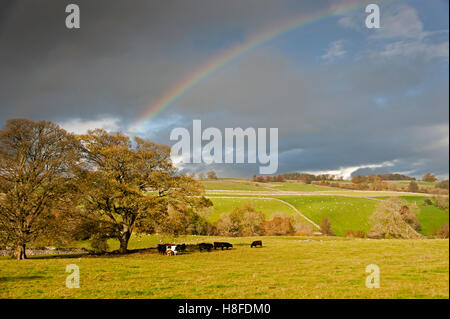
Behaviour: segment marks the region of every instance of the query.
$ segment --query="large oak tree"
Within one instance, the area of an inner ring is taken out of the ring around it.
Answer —
[[[26,244],[34,240],[47,231],[58,229],[53,227],[56,220],[61,220],[63,207],[67,207],[73,193],[71,173],[78,162],[76,139],[58,126],[48,121],[41,121],[35,122],[24,119],[12,119],[7,121],[5,126],[0,132],[0,236],[4,244],[16,246],[14,254],[18,260],[26,258],[25,252]]]
[[[138,223],[142,228],[160,223],[167,214],[169,205],[176,207],[186,205],[194,207],[203,204],[207,205],[208,201],[199,196],[203,190],[201,185],[192,178],[178,174],[170,159],[170,148],[165,145],[161,145],[136,137],[132,139],[120,133],[110,134],[103,130],[97,129],[79,137],[84,155],[86,167],[81,178],[84,182],[84,195],[83,209],[89,221],[98,224],[94,228],[106,237],[117,238],[120,243],[120,253],[126,253],[129,240]]]

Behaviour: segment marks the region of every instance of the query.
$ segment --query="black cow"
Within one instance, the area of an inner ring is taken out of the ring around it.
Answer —
[[[253,241],[251,245],[251,248],[259,246],[262,247],[262,241],[260,240],[256,241]]]
[[[221,248],[223,250],[224,248],[228,249],[233,247],[233,245],[229,243],[225,242],[214,242],[214,249]]]
[[[161,254],[166,254],[167,252],[168,246],[173,246],[176,244],[158,244],[157,247],[158,252]],[[178,251],[177,247],[181,245],[176,245],[176,250]]]
[[[166,244],[158,244],[157,247],[158,252],[161,254],[165,254],[166,252]]]
[[[180,244],[176,246],[176,251],[181,252],[185,252],[186,250],[186,244]]]
[[[209,243],[202,243],[198,244],[198,245],[200,252],[203,250],[207,250],[208,252],[211,251],[212,247],[213,249],[213,245]]]

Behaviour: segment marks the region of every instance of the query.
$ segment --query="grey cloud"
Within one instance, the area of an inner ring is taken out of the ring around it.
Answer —
[[[286,18],[323,9],[338,10],[343,1],[234,0],[230,1],[193,0],[187,1],[94,1],[80,0],[82,26],[79,31],[67,30],[64,25],[66,1],[35,0],[29,1],[0,2],[0,120],[15,117],[55,120],[59,123],[99,123],[104,119],[109,119],[108,125],[126,130],[142,112],[155,103],[167,89],[178,83],[217,53],[217,39],[228,35],[223,44],[224,48],[240,42],[270,25],[275,25]],[[431,60],[424,51],[406,57],[396,54],[375,57],[364,51],[356,61],[317,65],[319,58],[297,65],[291,57],[267,45],[242,56],[197,85],[149,125],[154,125],[149,136],[158,142],[169,143],[169,131],[176,126],[190,127],[193,119],[202,119],[204,127],[278,127],[280,135],[280,172],[320,170],[397,160],[393,170],[408,170],[418,175],[431,168],[440,174],[448,174],[448,80],[440,70],[448,67],[448,60],[442,61],[435,55]],[[257,173],[258,165],[211,165],[222,176],[250,176]],[[368,45],[370,49],[387,50],[385,39],[372,39]],[[188,165],[187,169],[204,170],[204,166]],[[376,104],[376,98],[386,99],[385,105]],[[415,33],[425,34],[426,30],[417,27]],[[442,44],[443,40],[439,39],[431,43]],[[404,52],[403,48],[390,47],[395,50]],[[428,35],[416,41],[431,39]]]

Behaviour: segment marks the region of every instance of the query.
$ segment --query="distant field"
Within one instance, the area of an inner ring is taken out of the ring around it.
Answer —
[[[323,217],[327,217],[331,222],[332,228],[336,236],[344,236],[347,230],[362,230],[366,232],[369,230],[368,218],[374,211],[378,201],[364,198],[357,198],[337,196],[279,196],[284,200],[290,203],[295,207],[303,214],[319,225]]]
[[[196,244],[200,242],[227,241],[233,243],[234,247],[231,251],[191,252],[173,257],[163,256],[148,251],[124,256],[68,258],[31,258],[21,262],[0,256],[0,298],[262,298],[449,298],[449,241],[432,239],[420,240],[362,240],[339,237],[299,237],[295,236],[239,238],[195,236],[174,237],[158,235],[135,235],[130,240],[129,249],[140,249],[152,247],[161,242]],[[407,195],[407,193],[339,190],[334,188],[296,183],[256,183],[249,180],[228,180],[202,181],[210,192],[207,196],[213,201],[214,207],[208,218],[211,222],[216,222],[222,214],[229,213],[246,202],[250,202],[269,219],[278,213],[286,215],[297,214],[293,208],[281,201],[291,204],[303,214],[319,225],[323,217],[329,217],[334,234],[342,237],[348,229],[369,231],[368,220],[380,200],[395,196]],[[448,212],[424,204],[425,196],[403,196],[408,201],[417,203],[421,211],[417,216],[422,226],[422,233],[428,235],[449,220]],[[376,263],[381,269],[381,289],[369,289],[365,287],[365,266]],[[65,284],[65,266],[74,263],[80,267],[81,285],[80,289],[66,289]],[[262,239],[264,248],[251,249],[249,245],[254,239]],[[80,241],[70,246],[90,248],[90,241]],[[110,250],[119,249],[118,240],[108,240]],[[212,194],[214,190],[223,190],[225,194]]]
[[[332,191],[336,189],[331,187],[326,186],[322,186],[310,184],[296,183],[282,182],[284,183],[277,183],[273,182],[275,183],[269,183],[268,186],[273,189],[275,190],[288,191],[309,192],[328,191]],[[342,190],[345,191],[347,190]]]
[[[336,189],[334,188],[310,184],[297,183],[283,182],[274,182],[262,183],[254,182],[250,180],[238,179],[234,180],[228,179],[219,179],[217,180],[207,180],[201,181],[204,185],[207,190],[223,190],[246,191],[292,191],[305,192],[328,191],[332,191]]]
[[[219,179],[217,180],[209,180],[201,181],[205,186],[206,192],[209,194],[216,193],[223,191],[224,193],[229,192],[247,194],[254,194],[293,193],[313,193],[331,195],[342,195],[354,197],[369,197],[392,196],[418,196],[413,193],[388,191],[372,191],[368,190],[364,191],[358,191],[340,188],[337,188],[312,184],[308,184],[287,182],[276,182],[260,183],[254,182],[248,179]]]
[[[189,236],[170,240],[176,242],[191,242],[225,240],[235,244],[231,251],[194,252],[172,257],[158,255],[154,253],[138,253],[123,257],[94,257],[72,258],[15,260],[0,258],[0,298],[175,298],[179,299],[194,298],[444,298],[449,299],[449,240],[350,240],[326,238],[262,237],[264,248],[250,248],[248,243],[257,238],[210,238]],[[380,268],[381,280],[379,289],[368,289],[365,285],[366,274],[365,269],[368,264],[377,264]],[[80,269],[80,289],[69,289],[65,287],[66,274],[65,269],[67,264],[77,264]],[[154,236],[141,236],[139,242],[133,237],[130,243],[131,248],[157,244],[161,238]]]
[[[418,185],[423,186],[428,186],[433,187],[439,182],[433,182],[417,181],[413,181],[416,182]],[[411,181],[387,181],[388,183],[402,185],[406,186],[406,185],[410,184]]]
[[[424,204],[424,200],[427,198],[421,197],[402,197],[410,202],[416,202],[420,208],[420,212],[417,217],[422,227],[421,233],[425,235],[431,235],[435,231],[439,229],[445,223],[449,223],[449,213],[440,209],[435,206],[427,205]]]
[[[384,180],[384,182],[386,182],[390,184],[395,184],[399,185],[406,186],[411,182],[407,180],[397,180],[399,181],[393,180]],[[430,186],[434,187],[439,181],[433,182],[428,182],[417,180],[413,182],[415,182],[419,185],[422,186]],[[342,184],[351,184],[353,183],[349,180],[338,181],[340,180],[336,181],[332,181]]]
[[[362,230],[367,232],[369,228],[368,220],[380,200],[395,196],[400,196],[411,202],[417,201],[420,211],[418,218],[422,226],[421,234],[430,235],[444,224],[449,221],[448,213],[433,206],[423,205],[427,195],[418,196],[412,193],[385,191],[364,191],[338,190],[334,188],[315,185],[298,183],[256,183],[246,180],[218,180],[216,181],[206,181],[210,190],[217,189],[223,190],[223,194],[216,194],[210,193],[206,196],[211,198],[214,204],[214,213],[208,218],[213,222],[217,221],[222,214],[231,212],[235,208],[249,201],[255,203],[257,209],[263,212],[268,220],[278,213],[290,214],[294,212],[292,208],[282,203],[265,199],[255,199],[255,197],[278,198],[291,204],[307,217],[319,225],[323,217],[329,217],[333,230],[337,236],[344,236],[347,230]],[[288,192],[298,192],[297,196]],[[423,184],[428,183],[418,181]],[[222,197],[230,197],[229,199]]]
[[[222,214],[227,214],[231,212],[236,208],[241,206],[242,204],[250,202],[255,205],[256,210],[260,211],[265,214],[267,220],[272,219],[277,213],[281,213],[285,215],[290,215],[296,213],[293,209],[287,205],[279,201],[271,199],[265,199],[233,198],[216,198],[212,197],[210,198],[213,202],[214,206],[214,213],[210,215],[208,219],[213,222],[217,221]]]
[[[236,190],[251,191],[249,190],[256,191],[270,191],[270,189],[266,188],[264,183],[258,183],[247,180],[204,180],[206,181],[201,181],[204,185],[206,190]]]

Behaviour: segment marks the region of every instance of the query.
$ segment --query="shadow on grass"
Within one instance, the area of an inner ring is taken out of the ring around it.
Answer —
[[[37,260],[46,259],[59,259],[78,258],[85,257],[91,255],[87,253],[83,253],[81,254],[65,254],[49,255],[45,255],[27,256],[26,260],[27,259]]]
[[[158,251],[156,247],[150,247],[152,248],[131,249],[124,253],[121,253],[118,249],[110,252],[99,252],[91,251],[87,253],[58,254],[52,255],[37,255],[27,256],[26,259],[35,260],[64,259],[77,258],[85,257],[83,258],[91,258],[100,257],[104,258],[111,257],[124,257],[132,255],[147,254],[158,254]],[[198,245],[191,245],[187,244],[186,250],[178,253],[180,255],[184,255],[194,253],[199,251]],[[205,250],[202,252],[207,252],[222,251],[221,249],[214,250],[213,248],[209,251]],[[235,249],[234,247],[230,249],[224,249],[223,251],[230,251]],[[247,244],[238,244],[235,246],[247,246]]]
[[[10,277],[0,277],[0,282],[14,281],[29,280],[33,280],[42,279],[46,277],[44,276],[40,276],[37,275],[33,276],[28,276]]]

